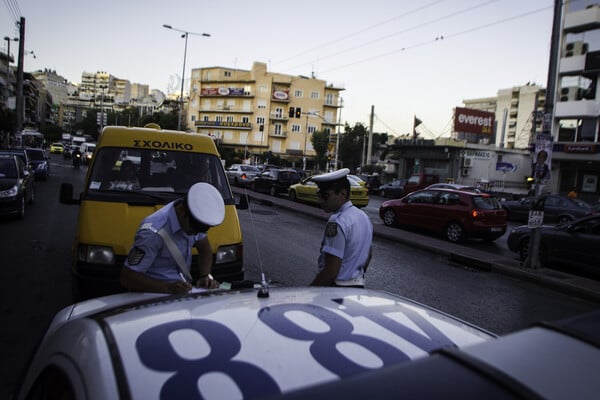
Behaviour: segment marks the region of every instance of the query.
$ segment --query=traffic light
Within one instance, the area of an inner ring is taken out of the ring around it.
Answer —
[[[296,118],[300,118],[302,113],[301,109],[300,107],[296,107],[295,112],[295,116]]]
[[[290,107],[289,112],[289,118],[293,118],[295,115],[295,109],[294,107]]]

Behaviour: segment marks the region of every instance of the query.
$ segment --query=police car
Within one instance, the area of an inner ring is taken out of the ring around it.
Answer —
[[[592,398],[600,394],[600,348],[589,333],[592,322],[580,321],[577,336],[567,336],[568,326],[540,327],[500,338],[431,308],[385,292],[350,288],[268,288],[264,287],[209,291],[178,296],[128,293],[93,299],[67,307],[56,315],[32,361],[17,394],[17,399],[190,399],[289,398],[293,399],[364,398]],[[600,314],[591,317],[597,328]]]

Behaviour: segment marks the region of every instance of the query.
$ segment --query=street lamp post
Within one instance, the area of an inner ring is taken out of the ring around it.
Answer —
[[[7,84],[9,78],[8,78],[10,74],[10,42],[13,41],[17,42],[20,39],[16,38],[11,38],[5,35],[4,40],[8,41],[7,42]]]
[[[186,62],[187,52],[187,43],[189,34],[207,37],[210,37],[211,35],[207,33],[196,33],[182,30],[172,27],[171,25],[163,24],[163,27],[169,29],[182,33],[181,37],[185,38],[185,42],[183,62],[183,66],[181,86],[180,99],[179,115],[178,122],[178,130],[181,130],[181,123],[183,115],[183,105],[184,103],[183,98],[184,82]]]

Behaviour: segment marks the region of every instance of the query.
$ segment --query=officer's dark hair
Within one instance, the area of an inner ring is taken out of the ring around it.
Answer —
[[[334,190],[334,193],[339,194],[342,190],[346,190],[346,197],[349,198],[350,196],[350,183],[346,176],[344,177],[333,181],[323,182],[319,182],[318,185],[319,190],[323,192],[330,190]]]

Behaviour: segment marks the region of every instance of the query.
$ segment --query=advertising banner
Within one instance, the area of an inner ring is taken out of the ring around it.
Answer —
[[[458,132],[490,135],[492,134],[495,120],[495,113],[483,111],[473,109],[457,107],[455,108],[454,123],[454,131]]]

